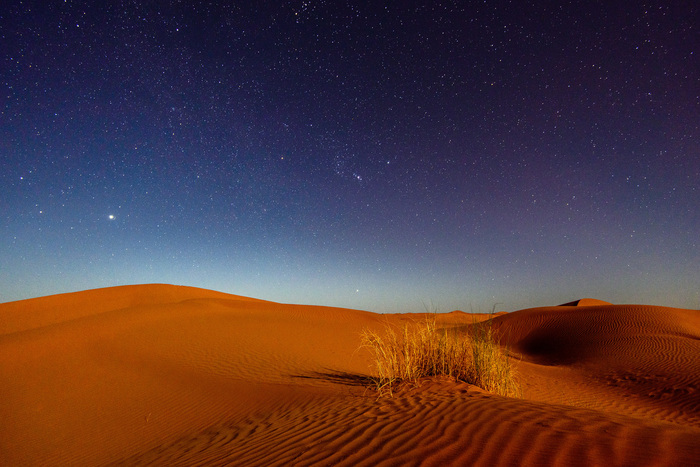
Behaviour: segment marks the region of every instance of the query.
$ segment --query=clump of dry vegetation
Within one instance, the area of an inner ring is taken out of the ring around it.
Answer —
[[[390,395],[397,384],[407,382],[417,384],[420,378],[435,376],[445,376],[472,384],[494,393],[511,397],[519,397],[521,393],[515,377],[515,373],[507,354],[507,349],[501,349],[494,336],[490,320],[483,323],[474,323],[468,332],[451,329],[438,329],[435,315],[429,315],[423,321],[407,324],[402,327],[386,325],[383,334],[366,328],[361,335],[361,346],[369,349],[372,354],[376,375],[371,378],[372,384],[380,395]]]

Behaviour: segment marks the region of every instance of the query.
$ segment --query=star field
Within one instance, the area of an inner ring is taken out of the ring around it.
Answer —
[[[349,307],[381,312],[420,311],[430,302],[442,311],[498,308],[512,310],[593,297],[616,303],[639,303],[700,308],[700,122],[699,9],[691,2],[404,2],[374,4],[310,1],[265,2],[130,2],[14,1],[0,7],[0,153],[0,302],[111,285],[162,282],[189,285],[276,301]]]

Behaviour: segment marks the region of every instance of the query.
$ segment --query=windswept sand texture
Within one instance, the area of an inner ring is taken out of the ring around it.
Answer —
[[[493,324],[516,363],[525,399],[510,399],[492,395],[470,385],[438,379],[424,381],[420,387],[403,387],[390,398],[379,399],[363,385],[371,369],[368,352],[358,348],[360,331],[416,318],[410,315],[382,315],[345,309],[279,304],[193,288],[162,285],[147,285],[110,288],[34,299],[0,305],[0,465],[434,465],[698,465],[700,461],[700,311],[636,305],[612,305],[588,298],[563,306],[531,309],[497,315]],[[478,317],[456,311],[438,316],[440,325],[466,330]]]

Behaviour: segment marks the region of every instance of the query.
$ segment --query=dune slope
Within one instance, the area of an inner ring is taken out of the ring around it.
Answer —
[[[503,339],[522,360],[523,384],[531,384],[530,397],[541,401],[566,403],[686,425],[700,427],[700,311],[637,305],[600,305],[583,307],[555,307],[524,310],[496,318],[495,322]],[[547,389],[546,381],[556,379],[558,386],[571,386],[559,394]]]
[[[448,464],[509,465],[516,463],[556,465],[689,465],[700,457],[700,323],[697,311],[656,307],[608,305],[594,301],[588,306],[566,306],[526,310],[496,316],[494,324],[517,364],[525,399],[510,399],[492,395],[470,385],[437,379],[423,381],[420,387],[401,387],[392,399],[380,399],[364,385],[372,367],[367,352],[358,348],[360,330],[412,319],[405,315],[382,315],[346,309],[280,304],[187,287],[145,285],[111,288],[34,299],[0,305],[0,465],[124,464],[193,465],[444,465]],[[461,312],[441,314],[437,322],[450,327],[468,327],[472,317]]]

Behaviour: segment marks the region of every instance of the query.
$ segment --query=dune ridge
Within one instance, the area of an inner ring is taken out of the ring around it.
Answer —
[[[185,286],[177,286],[166,284],[145,284],[142,285],[119,286],[54,295],[0,304],[3,318],[0,322],[0,335],[51,325],[83,317],[135,306],[146,306],[150,304],[162,304],[190,299],[221,298],[228,300],[234,299],[248,301],[263,301],[257,299],[227,294],[210,290]]]
[[[691,465],[700,458],[700,311],[580,300],[577,306],[544,307],[499,314],[493,320],[494,329],[510,350],[523,387],[523,399],[502,398],[465,383],[438,378],[422,379],[420,387],[402,386],[389,398],[379,398],[365,385],[371,369],[369,355],[358,347],[362,328],[380,330],[388,322],[397,324],[420,317],[413,315],[383,315],[348,309],[282,304],[193,288],[157,284],[108,288],[0,304],[0,464],[7,465],[327,465]],[[465,331],[475,322],[488,318],[455,312],[436,315],[439,325]]]

